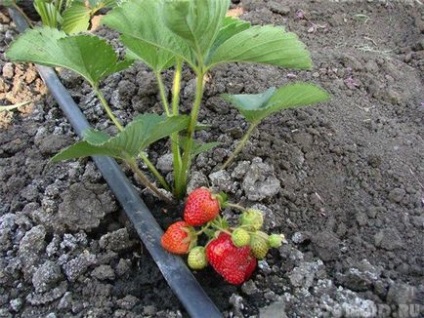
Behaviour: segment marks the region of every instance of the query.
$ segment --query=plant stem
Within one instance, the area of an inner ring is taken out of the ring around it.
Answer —
[[[223,232],[230,235],[231,237],[232,233],[232,232],[225,229],[218,227],[214,227],[221,232]]]
[[[210,227],[214,228],[222,232],[226,233],[230,235],[232,234],[230,230],[228,228],[224,228],[217,222],[212,221],[210,224]]]
[[[165,90],[165,86],[162,79],[160,72],[154,72],[157,80],[161,98],[163,106],[167,116],[170,117],[171,115],[169,108],[169,104],[167,99]]]
[[[229,165],[241,151],[245,145],[253,131],[259,123],[260,122],[252,122],[249,127],[248,129],[233,152],[223,165],[220,168],[220,170],[224,170],[225,168],[229,166]]]
[[[200,108],[203,95],[204,85],[204,77],[205,73],[202,67],[197,73],[196,82],[196,89],[195,98],[191,112],[190,120],[187,132],[187,143],[183,154],[182,161],[182,165],[181,172],[179,176],[178,180],[176,180],[175,194],[177,198],[181,198],[185,194],[188,175],[192,157],[191,154],[195,129],[197,124],[198,116]]]
[[[180,95],[181,83],[182,69],[183,63],[181,59],[182,58],[177,58],[175,68],[172,91],[172,109],[173,115],[178,115],[179,113],[179,107]]]
[[[154,184],[150,182],[145,174],[140,169],[137,164],[135,159],[133,158],[127,158],[125,161],[127,164],[136,175],[142,184],[149,189],[161,199],[169,203],[174,203],[170,199],[161,192]]]
[[[172,113],[175,117],[179,115],[179,105],[181,84],[182,66],[182,60],[179,58],[177,58],[175,68],[172,91]],[[177,183],[180,175],[181,175],[182,164],[182,160],[181,155],[179,144],[179,133],[178,132],[171,134],[170,139],[171,145],[171,149],[173,156],[173,164],[174,182]]]
[[[101,91],[97,87],[93,85],[93,88],[106,112],[115,125],[118,129],[120,132],[124,129],[117,119],[113,114],[112,111],[109,106]],[[139,156],[147,166],[160,183],[166,190],[170,191],[170,188],[168,184],[161,174],[159,172],[145,154],[141,153],[140,152]]]
[[[103,94],[99,88],[95,85],[92,85],[95,92],[105,110],[107,114],[112,121],[119,130],[121,131],[123,130],[123,126],[121,124],[117,119],[113,113],[106,100]]]
[[[56,2],[55,5],[58,12],[61,13],[63,6],[63,0],[60,0]]]
[[[201,228],[197,233],[196,231],[196,235],[199,236],[202,234],[211,227],[212,221],[210,221],[203,226]]]
[[[246,209],[246,208],[240,205],[228,202],[227,202],[223,205],[224,209],[226,207],[230,207],[241,211],[245,211]]]
[[[168,191],[172,191],[171,190],[168,184],[165,179],[159,172],[153,164],[148,158],[145,153],[141,152],[140,152],[139,156],[143,161],[149,169],[157,179],[162,186],[162,187]]]

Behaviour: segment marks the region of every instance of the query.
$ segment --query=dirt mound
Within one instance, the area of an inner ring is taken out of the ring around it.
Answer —
[[[294,72],[277,68],[239,64],[218,68],[211,73],[199,119],[213,127],[197,136],[204,141],[220,140],[221,146],[197,157],[192,174],[192,184],[209,183],[217,189],[227,191],[233,201],[262,208],[267,215],[266,229],[285,233],[290,242],[274,251],[261,263],[253,278],[240,287],[228,286],[209,269],[195,275],[226,317],[424,317],[424,39],[424,7],[417,2],[371,1],[264,1],[244,0],[239,4],[245,13],[240,17],[253,23],[282,25],[299,35],[311,51],[315,66],[312,71]],[[179,317],[187,315],[143,247],[92,163],[84,160],[47,165],[49,157],[74,139],[73,132],[32,67],[12,64],[4,60],[4,51],[17,34],[6,13],[1,13],[0,103],[7,104],[28,100],[34,101],[30,106],[13,113],[0,113],[0,317]],[[252,93],[298,80],[314,82],[331,93],[331,101],[317,106],[287,111],[269,118],[259,126],[245,149],[226,172],[213,171],[226,158],[245,130],[246,124],[228,104],[218,97],[222,93]],[[138,112],[160,110],[158,93],[154,77],[144,66],[136,65],[129,70],[107,78],[102,89],[124,122]],[[100,106],[89,87],[75,75],[63,72],[62,79],[93,125],[102,129],[107,128]],[[141,194],[161,224],[167,224],[179,211],[164,212],[147,192]],[[166,171],[166,149],[159,144],[151,149],[150,158]],[[183,103],[188,106],[193,92],[192,75],[186,72],[183,79]],[[97,31],[104,36],[114,36],[104,29]],[[230,218],[234,211],[225,211]]]

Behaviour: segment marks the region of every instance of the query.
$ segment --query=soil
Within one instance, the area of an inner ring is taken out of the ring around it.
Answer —
[[[221,67],[210,74],[199,120],[212,126],[197,137],[205,141],[219,140],[222,144],[212,151],[198,156],[192,170],[191,187],[207,184],[227,192],[233,202],[261,208],[267,216],[266,231],[285,233],[288,243],[270,253],[249,281],[238,287],[228,285],[209,269],[195,274],[206,291],[226,317],[424,317],[424,6],[418,1],[309,1],[283,0],[267,1],[244,0],[235,6],[243,11],[241,18],[253,23],[282,25],[299,35],[312,53],[314,70],[297,72],[273,67],[239,64]],[[1,11],[0,103],[4,105],[29,100],[31,104],[14,112],[0,112],[0,317],[183,317],[187,315],[138,239],[93,163],[87,159],[51,165],[48,159],[76,137],[32,65],[15,65],[5,60],[3,53],[18,35],[5,10]],[[236,145],[247,124],[219,95],[223,93],[253,93],[298,80],[316,83],[331,93],[331,101],[316,106],[286,111],[266,119],[256,130],[246,148],[226,171],[214,171]],[[142,65],[105,79],[102,89],[121,120],[126,123],[135,113],[161,111],[155,77]],[[89,87],[75,74],[61,72],[61,78],[94,127],[110,129],[99,104]],[[180,210],[166,212],[151,195],[140,188],[140,193],[163,227],[179,216]],[[166,174],[169,170],[166,143],[160,143],[150,149],[149,156]],[[185,72],[182,104],[187,108],[194,92],[191,73]],[[100,28],[99,35],[114,38],[113,33]],[[225,210],[227,217],[236,217],[235,211]]]

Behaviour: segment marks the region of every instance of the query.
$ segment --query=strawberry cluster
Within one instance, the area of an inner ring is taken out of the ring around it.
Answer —
[[[257,265],[257,261],[265,258],[270,248],[279,247],[284,239],[283,234],[273,234],[269,235],[261,230],[264,221],[262,212],[255,209],[246,209],[226,201],[224,195],[212,193],[209,189],[202,187],[196,189],[189,194],[186,201],[183,216],[183,221],[178,221],[170,225],[161,238],[161,243],[164,249],[175,254],[188,254],[187,260],[189,267],[195,270],[203,269],[209,264],[229,283],[238,285],[246,281],[253,273]],[[242,210],[238,224],[231,227],[228,223],[220,214],[221,208],[232,207]],[[198,245],[198,239],[199,235],[207,235],[209,239],[205,246]]]

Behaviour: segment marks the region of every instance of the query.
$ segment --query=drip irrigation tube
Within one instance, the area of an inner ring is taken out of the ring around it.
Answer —
[[[95,163],[136,229],[139,236],[171,288],[191,317],[203,317],[214,318],[223,316],[218,309],[202,288],[180,257],[171,254],[164,251],[160,244],[160,238],[163,232],[145,204],[140,198],[131,183],[124,174],[114,159],[102,156],[92,156]],[[36,66],[40,75],[78,135],[80,136],[84,130],[90,127],[85,117],[55,73],[51,68],[38,65]],[[22,15],[15,10],[11,9],[9,11],[19,31],[22,32],[29,27]]]

